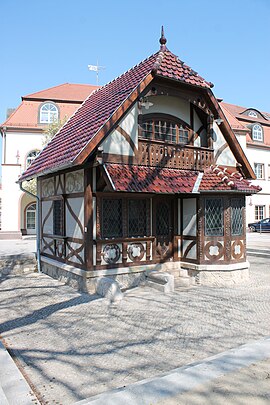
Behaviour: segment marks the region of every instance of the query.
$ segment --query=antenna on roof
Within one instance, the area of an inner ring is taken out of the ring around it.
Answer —
[[[88,70],[93,71],[97,72],[96,73],[97,86],[98,84],[99,86],[99,72],[100,70],[104,70],[106,69],[105,66],[102,66],[98,65],[98,61],[97,60],[97,65],[88,65]]]

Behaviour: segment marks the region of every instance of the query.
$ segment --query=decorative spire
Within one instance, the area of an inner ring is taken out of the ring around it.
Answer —
[[[160,48],[161,51],[165,51],[166,49],[166,44],[167,40],[164,35],[164,29],[162,25],[161,30],[161,36],[159,41],[161,45]]]

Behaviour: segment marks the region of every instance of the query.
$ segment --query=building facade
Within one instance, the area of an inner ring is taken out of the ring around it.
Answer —
[[[248,197],[246,201],[247,224],[266,218],[270,218],[270,113],[262,112],[254,108],[247,108],[223,102],[220,102],[221,106],[251,165],[256,175],[256,180],[253,180],[253,184],[260,186],[262,190],[258,193]]]
[[[0,128],[2,140],[2,220],[0,237],[18,237],[22,234],[36,234],[36,200],[20,190],[19,186],[16,182],[21,174],[31,163],[43,147],[44,135],[44,130],[50,123],[54,122],[63,121],[72,115],[85,99],[98,86],[65,83],[39,92],[22,97],[22,101],[18,108],[12,111]]]
[[[211,89],[211,85],[166,48],[166,40],[162,34],[160,41],[160,50],[111,82],[92,93],[21,177],[20,181],[37,178],[39,191],[41,268],[43,272],[71,283],[84,291],[95,292],[101,278],[106,277],[117,280],[122,287],[136,285],[154,271],[168,272],[178,280],[185,279],[192,284],[233,284],[248,277],[248,263],[246,258],[245,213],[245,196],[258,192],[259,188],[251,185],[246,179],[256,177]]]

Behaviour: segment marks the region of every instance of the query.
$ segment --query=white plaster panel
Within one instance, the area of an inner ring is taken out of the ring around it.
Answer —
[[[55,179],[56,183],[56,194],[59,195],[63,194],[65,191],[65,190],[61,188],[64,187],[64,174],[62,174],[58,176],[57,175]]]
[[[73,212],[78,220],[78,221],[75,220],[73,216],[72,216],[67,204],[66,205],[66,236],[71,237],[83,239],[83,234],[80,228],[79,223],[82,225],[82,230],[84,226],[84,201],[83,197],[78,197],[80,198],[70,198],[67,200]]]
[[[196,243],[189,251],[187,255],[186,256],[187,259],[196,259],[197,257],[197,248]],[[186,250],[193,241],[187,240],[183,240],[183,252],[184,254]]]
[[[47,179],[41,181],[41,193],[42,197],[46,197],[53,196],[54,194],[54,177]]]
[[[80,192],[83,192],[84,190],[84,172],[83,170],[80,170],[76,171],[69,173],[66,174],[66,188],[65,192],[68,194]]]
[[[163,95],[165,96],[155,96],[149,97],[148,100],[154,104],[147,111],[144,107],[142,111],[143,114],[156,113],[160,113],[169,114],[179,118],[187,122],[190,126],[190,105],[188,101],[175,97],[169,96]]]
[[[183,235],[196,236],[197,227],[196,222],[197,215],[196,210],[196,200],[195,198],[191,198],[189,199],[183,199],[183,203],[182,201],[183,207]]]
[[[202,125],[202,123],[195,110],[193,110],[193,114],[194,126],[194,131],[197,132]]]
[[[213,137],[213,141],[214,155],[215,157],[220,147],[222,147],[226,142],[226,141],[221,131],[219,126],[214,122],[213,125],[213,132],[214,130]],[[236,164],[236,160],[232,152],[229,147],[226,147],[218,158],[216,163],[219,165],[231,166],[235,166]]]
[[[42,201],[42,219],[43,229],[43,233],[50,234],[52,235],[53,233],[53,210],[51,210],[51,212],[43,225],[43,223],[49,211],[53,204],[53,202],[51,201]]]
[[[118,154],[120,155],[133,156],[133,151],[128,142],[121,133],[117,129],[108,136],[102,144],[102,146],[104,153]],[[137,127],[138,117],[137,106],[134,106],[122,120],[119,125],[125,132],[129,135],[136,147],[138,147],[138,134]]]

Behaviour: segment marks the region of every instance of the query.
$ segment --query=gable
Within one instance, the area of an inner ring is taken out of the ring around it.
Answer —
[[[156,79],[161,79],[172,87],[178,84],[190,89],[190,94],[195,90],[201,94],[212,108],[202,107],[216,118],[220,116],[219,106],[210,89],[211,85],[167,49],[163,41],[159,52],[154,54],[106,85],[92,93],[56,135],[22,176],[21,180],[66,168],[83,164],[101,143],[106,150],[117,147],[115,151],[130,155],[131,151],[128,136],[136,147],[135,128],[130,134],[124,129],[119,129],[119,123],[128,129],[132,121],[132,113],[136,119],[136,103],[145,96]],[[191,123],[189,104],[173,97],[168,101],[164,96],[160,98],[156,95],[156,104],[153,102],[153,110],[158,113],[166,111],[183,118]],[[247,175],[252,176],[252,169],[247,166],[248,162],[239,145],[229,125],[223,125],[221,129],[237,161],[241,163]],[[192,100],[194,104],[198,103],[198,113],[196,117],[196,125],[199,126],[201,118],[199,113],[201,100]],[[203,139],[203,132],[201,138],[197,138],[197,143]],[[129,118],[125,118],[128,112]]]

